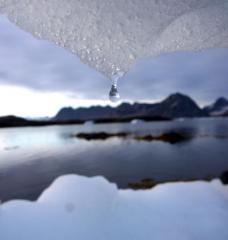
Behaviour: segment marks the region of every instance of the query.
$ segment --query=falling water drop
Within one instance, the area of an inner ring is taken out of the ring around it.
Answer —
[[[112,83],[111,89],[109,94],[109,98],[111,102],[115,102],[119,101],[120,97],[120,96],[118,92],[117,86],[113,84]]]
[[[115,102],[119,101],[120,97],[117,87],[118,80],[123,76],[123,73],[121,72],[117,72],[119,73],[114,74],[112,78],[112,82],[111,89],[109,93],[109,98],[111,102]]]

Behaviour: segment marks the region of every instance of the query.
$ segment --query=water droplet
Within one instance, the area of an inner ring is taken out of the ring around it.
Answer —
[[[109,98],[111,102],[115,102],[119,101],[120,97],[117,87],[118,80],[123,76],[123,73],[121,72],[119,72],[113,75],[111,89],[109,93]]]
[[[115,102],[119,101],[120,97],[120,95],[119,94],[116,86],[112,85],[111,88],[109,95],[109,98],[111,102]]]

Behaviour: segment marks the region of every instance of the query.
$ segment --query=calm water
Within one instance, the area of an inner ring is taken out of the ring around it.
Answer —
[[[177,121],[130,124],[131,123],[121,124],[79,125],[58,126],[0,129],[0,199],[4,201],[15,198],[26,199],[36,199],[42,191],[45,188],[57,177],[64,174],[74,173],[89,176],[102,175],[106,177],[109,181],[114,182],[121,188],[127,188],[129,183],[136,182],[146,178],[150,178],[160,181],[170,181],[179,179],[188,180],[197,178],[200,179],[210,176],[216,177],[220,175],[223,171],[228,170],[228,118],[219,118],[215,119],[210,118],[206,119],[189,119]],[[147,142],[128,139],[113,138],[106,140],[91,141],[81,140],[70,136],[79,132],[93,132],[97,131],[116,132],[125,131],[140,134],[150,134],[157,135],[174,130],[189,133],[194,137],[191,140],[176,144],[172,144],[159,141]]]

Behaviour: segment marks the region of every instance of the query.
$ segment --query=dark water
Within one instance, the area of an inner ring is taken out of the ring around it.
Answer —
[[[55,126],[31,128],[22,128],[0,129],[0,199],[4,201],[11,199],[36,199],[42,191],[45,188],[57,177],[64,174],[72,173],[89,176],[102,175],[106,177],[109,181],[114,182],[121,188],[127,188],[129,183],[136,182],[146,178],[151,178],[161,182],[166,181],[200,179],[219,176],[223,171],[228,170],[228,118],[219,118],[215,119],[210,118],[206,119],[189,119],[176,121],[130,124],[73,125],[63,126]],[[188,141],[176,144],[172,144],[160,141],[147,142],[131,139],[111,138],[107,140],[89,141],[77,139],[70,136],[79,132],[96,132],[94,131],[119,132],[125,131],[140,134],[150,134],[157,135],[172,131],[177,131],[189,133],[193,138]]]

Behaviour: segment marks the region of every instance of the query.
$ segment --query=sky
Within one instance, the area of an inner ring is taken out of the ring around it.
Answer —
[[[81,62],[76,56],[52,43],[34,38],[32,35],[20,29],[12,23],[4,16],[0,16],[0,116],[5,115],[16,115],[26,117],[35,117],[54,116],[61,107],[68,106],[77,107],[81,106],[100,105],[105,105],[110,104],[108,97],[111,81],[101,74],[90,68]],[[228,97],[228,49],[212,49],[198,52],[178,52],[169,54],[165,54],[154,58],[147,58],[138,60],[119,82],[119,90],[123,101],[130,101],[153,102],[162,100],[170,94],[177,92],[181,92],[190,96],[201,106],[212,103],[216,98],[221,96]]]

